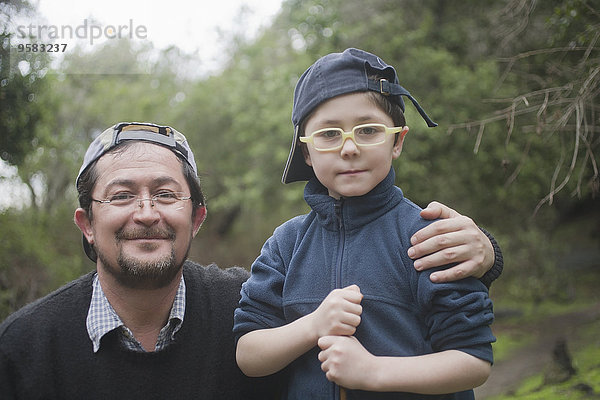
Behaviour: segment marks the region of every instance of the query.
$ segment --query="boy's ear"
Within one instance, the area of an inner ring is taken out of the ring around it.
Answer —
[[[307,165],[312,167],[312,162],[310,156],[310,154],[306,145],[302,144],[299,144],[300,149],[301,148],[304,158],[305,162]]]
[[[393,148],[392,153],[393,158],[395,159],[399,157],[402,151],[403,144],[405,137],[409,130],[408,126],[404,126],[402,130],[398,133],[398,138]]]

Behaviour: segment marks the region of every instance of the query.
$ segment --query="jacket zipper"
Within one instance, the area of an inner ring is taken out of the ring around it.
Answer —
[[[335,281],[335,288],[341,288],[342,284],[342,279],[341,275],[342,271],[342,265],[343,255],[345,243],[345,232],[343,220],[343,215],[342,211],[343,203],[343,198],[338,199],[340,200],[336,200],[334,207],[336,216],[338,220],[339,236],[338,248],[338,252],[336,260]],[[334,399],[340,399],[340,386],[334,383]]]
[[[338,252],[336,262],[336,268],[335,287],[340,289],[342,284],[341,279],[342,261],[344,249],[345,241],[345,233],[342,215],[343,198],[341,198],[335,202],[335,214],[338,220],[339,236],[338,248]]]

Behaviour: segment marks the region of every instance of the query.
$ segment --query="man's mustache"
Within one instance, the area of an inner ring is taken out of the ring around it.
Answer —
[[[126,231],[122,230],[117,231],[116,236],[117,240],[124,240],[147,239],[162,239],[175,240],[175,233],[173,229],[169,228],[150,228],[146,229],[142,228],[137,228],[135,229],[131,229]]]

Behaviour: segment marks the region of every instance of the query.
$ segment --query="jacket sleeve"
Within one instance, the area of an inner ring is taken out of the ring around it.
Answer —
[[[279,251],[279,247],[274,235],[265,243],[259,256],[252,265],[250,278],[242,286],[240,303],[234,314],[234,325],[233,329],[237,340],[244,334],[253,330],[283,326],[286,322],[282,305],[282,294],[285,275],[284,263]]]
[[[503,270],[503,257],[502,252],[498,244],[493,236],[488,232],[484,229],[480,227],[479,229],[487,236],[491,243],[494,250],[495,257],[493,266],[479,279],[489,290],[491,283],[499,277]]]
[[[433,351],[437,352],[454,349],[459,350],[492,363],[493,359],[491,343],[495,341],[490,326],[494,319],[493,314],[492,302],[488,295],[487,290],[481,282],[473,278],[468,278],[455,282],[440,284],[432,284],[429,278],[430,272],[425,271],[418,276],[417,296],[420,308],[423,313]]]

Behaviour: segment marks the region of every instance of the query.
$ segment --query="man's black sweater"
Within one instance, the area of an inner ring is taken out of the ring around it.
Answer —
[[[122,347],[114,330],[103,337],[99,351],[95,354],[86,327],[86,318],[91,299],[93,273],[87,274],[13,314],[0,325],[0,391],[2,399],[235,399],[270,398],[266,391],[274,392],[275,388],[265,379],[251,379],[244,376],[235,363],[234,339],[232,334],[233,312],[238,303],[241,283],[248,278],[248,272],[241,268],[220,269],[216,266],[203,267],[187,261],[183,268],[186,285],[186,308],[184,322],[173,343],[163,351],[144,353],[128,351]]]

